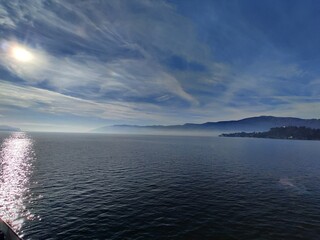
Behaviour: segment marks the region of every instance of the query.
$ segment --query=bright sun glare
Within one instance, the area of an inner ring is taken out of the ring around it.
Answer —
[[[13,57],[17,60],[23,62],[28,62],[32,60],[33,59],[33,55],[28,51],[22,47],[16,46],[14,48],[13,46],[12,53]]]

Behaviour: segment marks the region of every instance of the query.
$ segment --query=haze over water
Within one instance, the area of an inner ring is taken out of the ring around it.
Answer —
[[[1,184],[1,198],[10,199],[10,193],[20,197],[7,203],[8,210],[16,208],[17,212],[8,211],[5,216],[13,220],[22,218],[27,220],[20,226],[26,239],[225,239],[318,239],[320,220],[320,150],[318,141],[296,141],[261,139],[197,137],[155,136],[76,134],[17,134],[10,135],[1,133],[2,150],[2,183],[6,183],[8,191]],[[10,171],[4,162],[8,160],[8,154],[16,159],[12,164],[22,171]],[[29,202],[24,196],[44,196]],[[42,219],[29,219],[30,213]],[[13,180],[8,184],[8,173]],[[1,212],[3,215],[5,206],[1,205]],[[29,154],[34,151],[36,160]],[[14,149],[14,155],[10,155],[10,149]],[[23,181],[26,185],[18,185],[19,181]]]

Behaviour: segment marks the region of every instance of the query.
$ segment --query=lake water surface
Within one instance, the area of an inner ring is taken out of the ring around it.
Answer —
[[[1,147],[0,196],[0,215],[8,221],[27,239],[204,239],[320,239],[320,141],[296,141],[260,139],[202,137],[117,135],[43,133],[1,133],[0,138]]]

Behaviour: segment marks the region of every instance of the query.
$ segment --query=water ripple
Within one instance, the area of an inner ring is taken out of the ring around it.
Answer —
[[[64,239],[72,240],[83,239],[152,239],[156,240],[171,239],[238,239],[253,240],[257,239],[274,240],[290,239],[303,240],[318,240],[320,235],[320,149],[317,142],[282,141],[247,139],[195,138],[175,137],[56,134],[33,134],[34,143],[33,147],[38,156],[31,178],[39,183],[30,185],[30,189],[34,194],[43,195],[42,199],[26,206],[36,214],[42,216],[42,221],[29,221],[24,224],[25,239],[39,240]]]

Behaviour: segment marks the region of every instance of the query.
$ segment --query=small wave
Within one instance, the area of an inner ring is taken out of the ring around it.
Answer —
[[[280,178],[279,183],[284,186],[288,187],[292,187],[294,188],[296,187],[294,183],[288,178]]]
[[[305,187],[304,185],[297,183],[292,179],[286,177],[284,178],[280,178],[279,180],[279,184],[283,187],[287,189],[291,189],[291,190],[295,191],[300,194],[309,194],[309,192]]]

